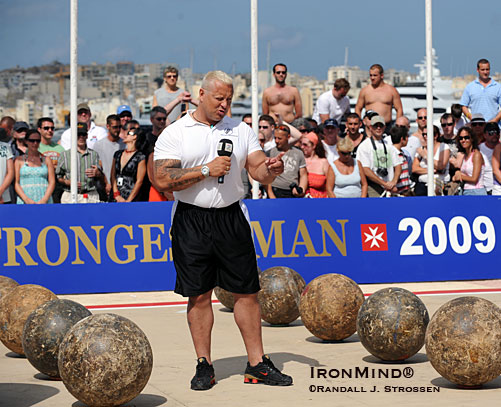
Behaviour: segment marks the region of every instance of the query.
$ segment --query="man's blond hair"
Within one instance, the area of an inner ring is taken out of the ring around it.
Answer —
[[[211,71],[206,74],[203,79],[201,87],[204,89],[208,89],[212,83],[216,80],[221,82],[224,84],[233,86],[232,78],[229,75],[222,71],[217,70],[215,71]]]

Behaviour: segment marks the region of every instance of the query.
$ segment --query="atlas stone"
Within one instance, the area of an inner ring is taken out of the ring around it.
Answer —
[[[296,320],[299,316],[299,305],[301,294],[306,284],[303,278],[295,271],[287,267],[271,267],[260,274],[260,283],[261,289],[258,293],[258,300],[260,307],[262,319],[272,325],[287,325]]]
[[[76,398],[87,405],[106,407],[116,406],[128,402],[138,396],[147,384],[152,370],[153,358],[151,346],[145,334],[135,323],[124,317],[114,314],[107,313],[90,316],[76,323],[65,336],[60,346],[58,358],[58,365],[60,376],[67,390]]]
[[[440,375],[461,387],[478,387],[498,377],[501,373],[501,309],[493,303],[485,299],[477,297],[461,297],[452,300],[441,306],[432,317],[427,329],[425,339],[426,353],[431,364]]]
[[[410,291],[396,287],[382,289],[369,296],[365,301],[358,312],[357,325],[357,332],[362,344],[371,354],[384,361],[398,361],[408,359],[419,351],[424,344],[426,329],[429,322],[429,314],[423,302]]]
[[[0,339],[4,345],[12,351],[21,355],[24,355],[22,343],[22,336],[25,323],[29,316],[36,308],[45,303],[52,300],[57,299],[57,296],[51,291],[44,287],[37,285],[28,284],[26,285],[20,285],[11,290],[1,301],[0,314]]]
[[[0,276],[0,300],[9,292],[14,288],[20,285],[19,284],[14,280],[8,277],[4,276]]]
[[[234,297],[232,293],[218,286],[217,285],[214,289],[214,293],[217,299],[219,300],[222,305],[229,309],[233,311],[234,307]]]
[[[352,280],[344,275],[332,273],[319,276],[313,280],[307,285],[302,293],[300,301],[300,313],[302,321],[305,326],[314,336],[327,341],[339,341],[347,338],[356,332],[356,328],[357,314],[364,300],[364,296],[362,291],[358,285]]]
[[[217,285],[214,289],[214,293],[219,302],[224,306],[230,310],[233,311],[234,307],[234,298],[233,293],[230,292],[218,286]],[[258,268],[258,273],[262,273],[259,267]]]
[[[59,378],[58,363],[58,357],[59,347],[65,335],[78,321],[91,315],[90,311],[82,305],[74,301],[63,299],[57,299],[45,303],[36,309],[31,313],[26,321],[23,332],[23,350],[28,360],[38,371],[53,378]]]

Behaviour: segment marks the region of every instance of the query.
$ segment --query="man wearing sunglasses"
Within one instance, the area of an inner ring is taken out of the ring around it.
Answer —
[[[154,106],[150,112],[150,119],[152,126],[151,131],[147,132],[145,138],[146,141],[142,151],[146,158],[147,174],[148,176],[144,178],[141,188],[140,196],[139,200],[144,201],[148,201],[150,198],[150,189],[153,188],[152,194],[159,200],[173,200],[173,196],[169,193],[169,199],[161,192],[156,189],[154,185],[153,157],[154,147],[159,136],[166,127],[168,120],[167,116],[168,112],[161,106]]]
[[[58,159],[65,150],[62,146],[52,141],[55,128],[53,119],[49,117],[41,117],[37,123],[37,129],[41,136],[41,142],[39,147],[39,151],[43,156],[51,159],[54,168],[56,168],[58,163]],[[60,203],[61,196],[63,192],[63,189],[60,183],[57,182],[52,197],[54,203]]]
[[[115,114],[113,115],[109,115],[106,120],[108,133],[107,137],[95,143],[93,150],[97,152],[102,163],[103,172],[106,180],[105,191],[100,191],[101,196],[101,200],[106,200],[104,195],[109,195],[111,190],[111,185],[109,182],[111,175],[111,170],[114,153],[120,149],[124,149],[125,145],[119,136],[121,128],[120,117]]]
[[[275,84],[272,86],[265,89],[263,93],[262,104],[262,113],[266,115],[271,114],[276,116],[280,115],[286,123],[290,123],[297,118],[302,117],[302,104],[300,95],[297,88],[286,84],[287,68],[285,64],[279,63],[274,65],[273,70],[273,75],[275,79]]]
[[[454,130],[455,122],[453,117],[451,113],[444,113],[441,117],[440,121],[441,127],[441,136],[438,141],[444,142],[448,144],[451,144],[455,142],[455,137]]]
[[[289,144],[292,146],[300,139],[302,134],[302,130],[299,130],[291,124],[286,123],[280,120],[277,124],[272,116],[266,114],[262,114],[259,119],[259,133],[264,135],[265,141],[263,149],[264,152],[269,152],[272,148],[276,147],[275,138],[275,132],[276,128],[280,125],[284,125],[288,127],[290,131]],[[305,123],[309,125],[303,118],[295,119],[294,123],[304,120]]]
[[[486,121],[498,123],[501,119],[501,113],[500,109],[501,103],[501,85],[490,77],[490,62],[486,59],[480,59],[477,63],[477,68],[478,78],[468,84],[465,89],[461,98],[460,103],[462,105],[463,112],[468,119],[472,119],[472,114],[482,114]]]
[[[479,113],[475,113],[470,116],[471,120],[469,124],[473,132],[477,139],[478,144],[482,143],[484,140],[484,130],[486,123],[485,119],[483,115]]]
[[[190,93],[177,87],[177,83],[179,75],[178,69],[172,65],[165,68],[163,75],[165,86],[158,89],[154,92],[153,101],[153,107],[158,106],[163,107],[168,113],[168,118],[170,122],[175,121],[182,113],[188,109],[190,103],[196,106],[199,105],[197,101],[193,100]]]
[[[449,174],[451,180],[460,165],[457,159],[458,153],[458,148],[456,143],[456,139],[455,128],[456,123],[452,114],[453,113],[444,113],[441,117],[440,121],[442,133],[438,140],[439,141],[448,145],[450,150],[449,169]],[[448,184],[449,184],[453,181],[450,181],[446,184],[446,188],[449,188]]]

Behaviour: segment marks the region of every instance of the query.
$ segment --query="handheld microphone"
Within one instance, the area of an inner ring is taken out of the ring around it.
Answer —
[[[229,157],[232,155],[233,147],[233,143],[231,140],[227,139],[221,139],[218,144],[217,147],[217,152],[218,156],[224,156]],[[220,184],[224,183],[224,175],[218,177],[218,183]]]

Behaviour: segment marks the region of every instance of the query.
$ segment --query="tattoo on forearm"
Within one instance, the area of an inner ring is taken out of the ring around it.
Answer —
[[[165,159],[154,161],[155,171],[158,176],[167,178],[168,182],[168,188],[172,190],[181,187],[186,187],[199,181],[201,175],[199,170],[192,168],[181,168],[181,160]],[[180,179],[187,175],[190,174],[195,174],[198,176],[191,178],[183,180]]]

